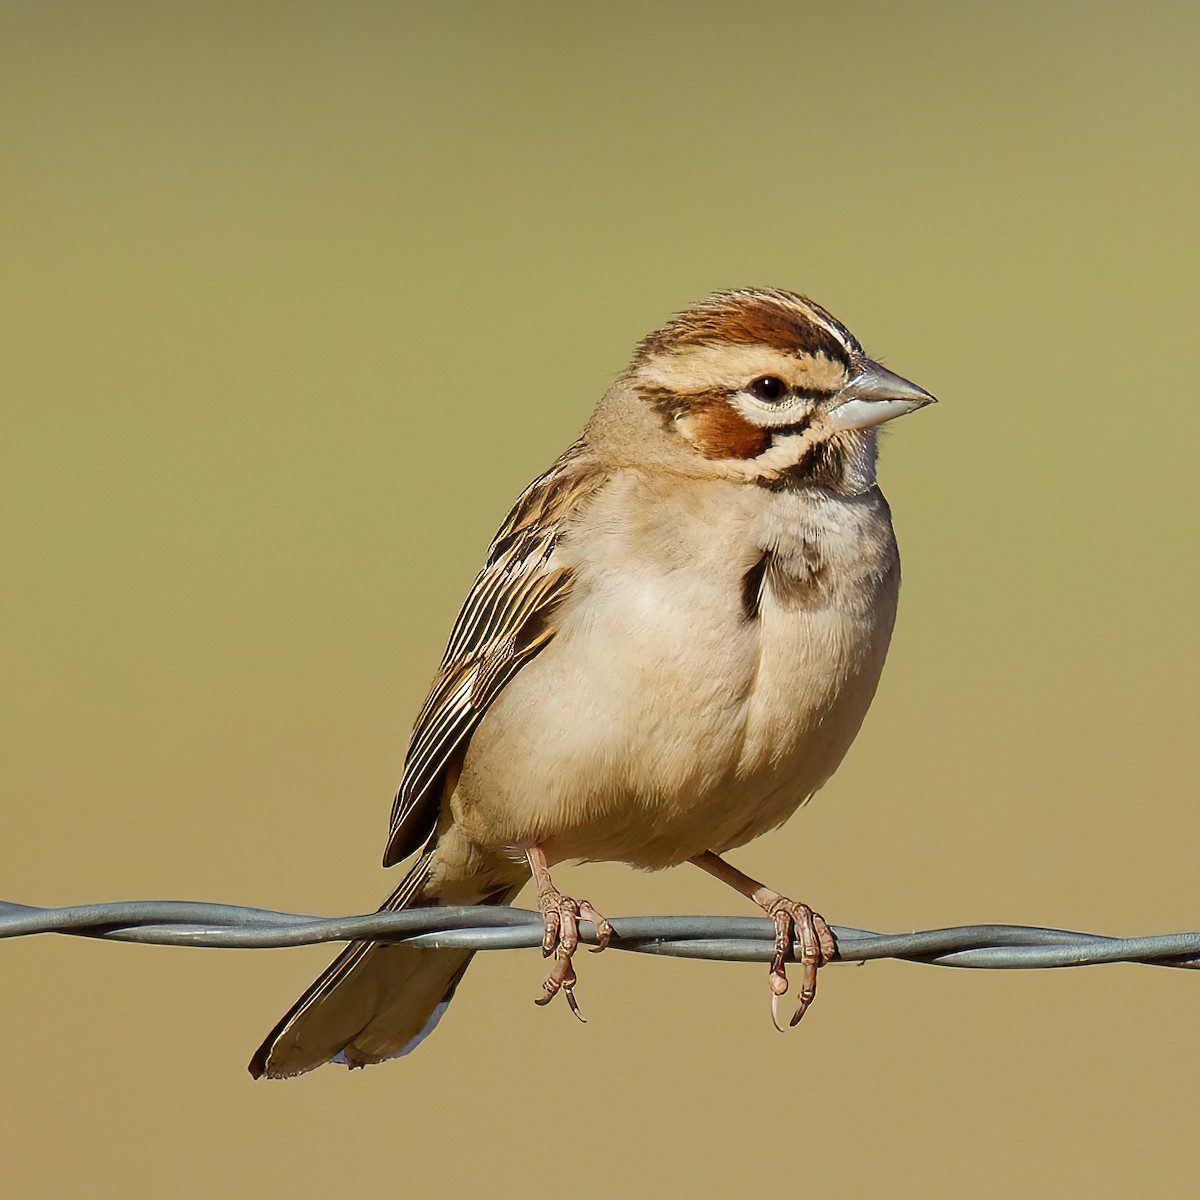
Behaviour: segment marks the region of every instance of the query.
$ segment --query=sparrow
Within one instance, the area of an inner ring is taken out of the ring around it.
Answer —
[[[436,905],[506,905],[532,877],[544,923],[543,952],[553,959],[539,1004],[563,992],[576,1015],[574,958],[581,920],[593,923],[598,950],[610,943],[614,928],[590,902],[560,892],[550,871],[565,860],[614,861],[649,870],[692,862],[757,904],[775,924],[769,979],[774,1023],[789,987],[784,966],[798,944],[802,975],[793,1025],[815,997],[818,970],[837,953],[834,938],[820,914],[742,873],[721,856],[782,824],[829,780],[854,740],[878,685],[896,614],[901,569],[888,505],[875,480],[878,426],[934,402],[934,396],[871,360],[848,329],[813,301],[787,290],[750,288],[712,293],[644,337],[573,445],[521,494],[498,532],[460,611],[427,698],[416,720],[392,814],[384,866],[416,858],[381,912]],[[420,949],[400,943],[361,942],[348,945],[270,1032],[248,1067],[254,1077],[294,1076],[333,1060],[358,1068],[410,1053],[438,1024],[472,957],[469,951]]]

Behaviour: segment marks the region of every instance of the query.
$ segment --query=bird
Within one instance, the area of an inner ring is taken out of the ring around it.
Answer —
[[[818,971],[836,955],[836,941],[821,915],[739,871],[723,856],[783,824],[830,779],[858,733],[880,678],[896,615],[901,570],[890,510],[875,478],[879,426],[934,402],[934,396],[871,359],[843,323],[802,294],[774,287],[711,292],[642,338],[574,443],[520,495],[497,533],[461,609],[427,698],[416,719],[391,817],[383,866],[414,861],[380,912],[439,905],[506,905],[532,879],[543,921],[543,954],[552,960],[538,1004],[563,994],[577,1016],[575,957],[581,921],[593,923],[598,950],[611,943],[615,927],[589,901],[560,892],[551,874],[560,862],[613,861],[648,870],[693,863],[755,904],[774,922],[775,942],[768,973],[773,1020],[780,1029],[788,959],[798,957],[802,973],[793,1026],[814,1001]],[[472,952],[363,941],[349,944],[276,1025],[248,1064],[253,1077],[284,1078],[333,1062],[359,1068],[408,1054],[438,1025],[471,959]]]

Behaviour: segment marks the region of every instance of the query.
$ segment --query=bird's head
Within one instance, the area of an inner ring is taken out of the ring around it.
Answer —
[[[854,491],[872,485],[876,426],[933,402],[935,397],[871,360],[851,333],[822,308],[799,294],[773,289],[717,291],[684,310],[639,342],[630,364],[608,401],[608,408],[638,419],[619,422],[636,437],[648,433],[647,412],[659,429],[650,456],[689,472],[747,480],[777,486],[824,486]],[[601,427],[610,424],[603,404],[597,415]]]

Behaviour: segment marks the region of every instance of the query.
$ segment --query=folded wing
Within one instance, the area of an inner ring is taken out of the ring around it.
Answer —
[[[434,829],[449,773],[460,763],[470,735],[506,683],[552,639],[557,629],[555,614],[572,586],[572,573],[555,555],[573,517],[603,484],[605,476],[592,467],[578,442],[523,493],[494,539],[485,564],[475,580],[459,614],[437,674],[415,724],[402,780],[393,805],[389,839],[383,861],[385,866],[394,865],[425,844]]]

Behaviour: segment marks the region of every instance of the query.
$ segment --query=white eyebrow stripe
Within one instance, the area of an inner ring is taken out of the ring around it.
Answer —
[[[849,335],[847,331],[825,314],[819,311],[803,297],[797,296],[796,298],[804,309],[809,319],[830,334],[835,339],[845,352],[848,358],[852,358],[857,352],[856,348],[848,339]]]

